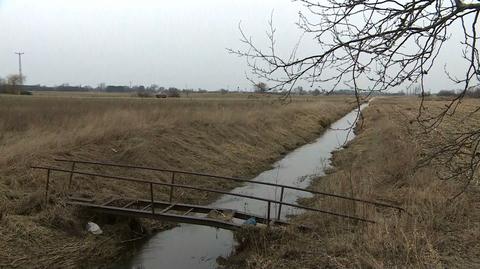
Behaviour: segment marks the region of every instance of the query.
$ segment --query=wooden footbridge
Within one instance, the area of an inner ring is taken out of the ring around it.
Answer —
[[[284,197],[285,190],[299,191],[336,198],[343,199],[376,207],[390,208],[401,212],[405,209],[392,205],[329,193],[315,191],[286,185],[263,182],[199,173],[150,167],[66,159],[54,159],[58,163],[66,163],[71,165],[67,169],[50,166],[32,166],[33,169],[40,169],[46,171],[45,200],[48,205],[49,198],[49,189],[53,179],[53,172],[68,174],[68,189],[70,193],[67,197],[67,204],[84,208],[107,214],[146,218],[179,223],[186,223],[209,226],[233,230],[240,228],[248,220],[254,218],[257,223],[268,225],[288,225],[287,221],[281,219],[282,207],[286,206],[335,216],[342,218],[369,223],[376,223],[372,220],[311,207],[285,202]],[[71,190],[72,182],[85,179],[85,177],[99,179],[132,182],[148,186],[150,199],[145,199],[118,197],[105,200],[99,200],[83,197]],[[177,189],[182,189],[233,196],[265,202],[265,215],[257,215],[233,209],[175,202],[175,193]],[[200,177],[212,180],[225,180],[264,185],[274,188],[280,188],[280,199],[276,200],[267,198],[189,185],[179,184],[174,181],[178,175]],[[79,165],[87,167],[115,168],[163,172],[170,174],[170,182],[119,176],[104,173],[90,172],[90,170],[78,170]],[[159,201],[154,199],[155,186],[162,186],[169,189],[168,201]],[[277,212],[272,212],[272,207],[276,204]]]

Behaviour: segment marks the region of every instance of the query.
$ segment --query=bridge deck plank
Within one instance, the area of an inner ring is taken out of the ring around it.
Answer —
[[[92,210],[108,214],[147,218],[174,222],[181,223],[188,223],[226,229],[231,230],[235,230],[243,226],[237,222],[228,221],[220,219],[212,218],[207,217],[207,214],[213,210],[222,211],[231,210],[211,207],[177,203],[171,203],[160,201],[154,201],[154,206],[162,207],[163,211],[155,212],[154,214],[150,211],[125,207],[106,205],[75,200],[71,200],[66,203],[70,205],[80,206]],[[233,218],[243,220],[255,217],[258,223],[265,224],[267,223],[267,219],[263,217],[256,215],[238,211],[234,211]],[[132,202],[140,204],[138,206],[151,204],[150,200],[137,199]],[[289,223],[282,221],[276,221],[275,224],[280,225],[285,225]],[[170,211],[175,209],[176,213],[166,213]],[[187,215],[190,213],[201,213],[201,215],[197,214],[191,215]],[[122,201],[126,199],[118,199]]]

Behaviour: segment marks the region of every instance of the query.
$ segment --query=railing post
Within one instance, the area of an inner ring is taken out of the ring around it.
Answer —
[[[267,213],[267,226],[270,226],[270,220],[271,202],[269,201],[266,203],[268,204]]]
[[[281,212],[283,199],[284,193],[284,188],[282,185],[280,195],[280,201],[278,210],[277,219],[278,220],[280,220],[281,216]]]
[[[69,178],[69,181],[68,190],[72,189],[71,188],[73,177],[76,163],[77,162],[73,161],[72,160],[71,171]]]
[[[170,193],[169,202],[172,203],[173,199],[174,186],[172,186],[174,185],[170,186]],[[174,184],[175,180],[175,172],[172,172],[171,183],[172,184]]]
[[[50,171],[51,173],[50,169],[47,169],[46,187],[45,194],[45,207],[49,206],[48,205],[49,195],[49,187],[50,175]]]
[[[153,188],[153,184],[152,182],[148,183],[150,184],[150,188],[151,200],[151,207],[152,213],[153,215],[155,214],[154,205],[154,201]]]

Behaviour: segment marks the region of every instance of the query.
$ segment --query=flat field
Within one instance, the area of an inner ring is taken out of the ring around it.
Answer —
[[[45,209],[44,198],[45,172],[31,170],[29,165],[38,164],[60,165],[51,162],[54,157],[61,157],[142,165],[202,172],[229,176],[250,177],[266,168],[284,153],[315,138],[332,122],[350,111],[356,105],[350,97],[311,97],[293,98],[289,104],[282,104],[276,96],[265,97],[253,95],[212,95],[183,97],[178,99],[134,98],[122,95],[107,95],[95,96],[83,93],[73,95],[52,93],[31,96],[18,96],[0,95],[0,239],[0,267],[37,268],[61,267],[66,268],[88,267],[103,262],[110,262],[121,253],[125,256],[128,246],[119,242],[137,237],[139,231],[169,228],[169,224],[121,218],[104,218],[67,207],[63,203],[67,175],[53,173],[49,205]],[[119,184],[106,180],[102,181],[79,177],[74,182],[74,189],[87,195],[96,193],[100,198],[115,194],[141,197],[146,191],[135,184]],[[221,184],[196,178],[178,178],[179,182],[225,190],[233,188],[234,184],[227,182]],[[99,237],[92,236],[84,231],[84,225],[89,219],[101,224],[105,233]],[[179,193],[179,199],[192,200],[203,203],[211,201],[214,197],[196,193]],[[150,173],[132,174],[123,171],[124,176],[154,177]],[[155,191],[158,199],[164,198],[168,191],[160,189]]]

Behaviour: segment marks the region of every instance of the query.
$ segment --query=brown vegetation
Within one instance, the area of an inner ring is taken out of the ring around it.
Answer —
[[[462,182],[440,180],[437,175],[445,171],[445,167],[433,164],[427,167],[417,168],[418,161],[444,142],[449,137],[438,137],[438,132],[426,136],[414,120],[418,111],[418,100],[411,98],[377,98],[365,111],[364,123],[357,138],[344,149],[334,155],[335,172],[312,182],[312,189],[394,203],[405,208],[409,214],[399,214],[387,210],[375,211],[347,202],[319,197],[302,201],[308,204],[337,211],[345,211],[377,220],[379,224],[367,225],[318,214],[305,214],[295,218],[294,223],[307,225],[310,230],[302,230],[292,227],[282,231],[248,230],[236,235],[242,243],[238,254],[230,258],[230,263],[240,268],[445,268],[478,268],[480,264],[480,191],[474,183],[458,198],[451,200],[464,187]],[[478,106],[478,101],[466,99],[455,115],[447,118],[442,126],[447,131],[454,132],[480,123],[477,117],[466,121],[459,121]],[[426,105],[431,113],[443,108],[445,101],[427,101]]]
[[[25,77],[17,74],[12,74],[8,76],[6,80],[4,80],[0,78],[0,93],[17,94],[21,94],[22,92],[22,83],[25,79]]]
[[[32,267],[49,268],[53,267],[72,268],[104,261],[111,263],[120,250],[125,251],[127,245],[119,242],[136,237],[146,229],[163,229],[169,224],[156,224],[120,218],[105,218],[85,212],[77,211],[63,205],[66,177],[56,173],[52,175],[53,181],[49,208],[44,208],[43,193],[45,173],[28,169],[31,164],[47,163],[55,156],[70,157],[189,170],[234,176],[251,176],[263,169],[285,152],[316,137],[324,128],[326,122],[331,122],[351,110],[354,104],[342,97],[331,97],[294,99],[289,105],[281,105],[276,98],[260,98],[252,101],[245,98],[176,100],[168,99],[63,97],[45,96],[0,96],[0,201],[0,267]],[[100,192],[104,196],[119,194],[142,197],[142,189],[135,185],[125,184],[120,185],[109,181],[94,181],[89,178],[77,178],[74,184],[75,189],[84,193]],[[101,225],[105,233],[100,236],[89,235],[84,230],[85,222],[93,220]],[[180,180],[192,184],[213,184],[198,179],[184,178]],[[196,194],[193,198],[202,203],[214,198]],[[215,184],[215,188],[228,189],[235,185],[225,183],[224,185]],[[134,176],[146,177],[161,176],[145,173]],[[164,193],[160,190],[156,190],[160,199]]]

